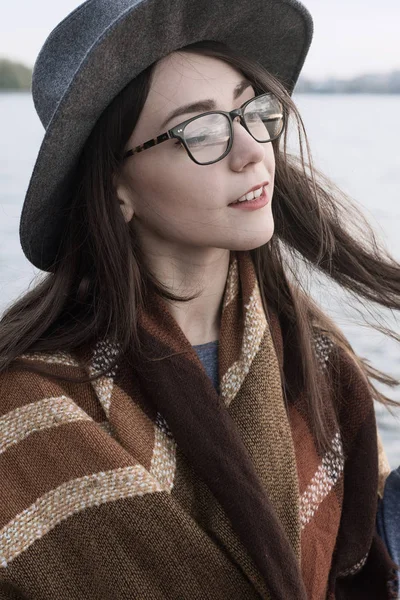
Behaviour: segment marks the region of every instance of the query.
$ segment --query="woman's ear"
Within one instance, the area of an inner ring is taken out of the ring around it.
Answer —
[[[126,223],[127,222],[130,222],[134,215],[134,208],[132,199],[128,189],[126,185],[125,185],[120,182],[116,182],[116,192],[119,204]]]

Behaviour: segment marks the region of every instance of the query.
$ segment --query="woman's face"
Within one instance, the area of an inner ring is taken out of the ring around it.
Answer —
[[[248,250],[261,246],[270,240],[274,227],[271,205],[274,182],[275,162],[272,144],[256,142],[237,119],[234,123],[234,141],[230,153],[217,163],[201,166],[192,161],[185,150],[176,139],[169,140],[127,159],[117,181],[117,192],[126,221],[131,221],[144,251],[172,254],[213,249]],[[176,116],[164,124],[171,112],[187,104],[211,98],[215,103],[215,110],[233,110],[256,95],[250,85],[234,100],[234,89],[245,77],[224,61],[211,57],[175,52],[157,62],[150,91],[140,117],[125,149],[128,150],[153,138],[185,120],[206,111],[201,110]],[[269,202],[261,208],[251,211],[237,209],[229,205],[249,190],[267,181],[266,191]]]

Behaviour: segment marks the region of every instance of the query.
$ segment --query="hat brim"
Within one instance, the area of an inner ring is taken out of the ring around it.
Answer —
[[[86,55],[59,104],[46,130],[31,178],[22,211],[20,225],[20,239],[23,251],[30,262],[41,270],[49,271],[56,257],[70,203],[71,194],[70,183],[72,174],[87,139],[100,116],[116,95],[136,76],[154,62],[183,46],[206,39],[224,42],[246,56],[255,60],[282,81],[291,94],[304,62],[312,39],[313,29],[312,19],[306,8],[295,0],[188,0],[148,0],[141,2],[132,2],[132,6],[111,23],[104,33]]]

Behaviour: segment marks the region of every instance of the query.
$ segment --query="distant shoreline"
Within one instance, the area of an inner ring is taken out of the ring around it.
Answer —
[[[306,91],[295,88],[293,95],[301,95],[328,96],[375,96],[396,97],[400,95],[400,92],[373,92],[369,91],[355,92],[346,92],[324,91],[323,92],[317,91]],[[0,96],[5,95],[17,94],[20,95],[33,95],[30,89],[0,89]]]
[[[339,94],[380,94],[395,95],[400,94],[400,70],[384,74],[364,74],[348,79],[330,78],[323,80],[311,80],[304,76],[300,77],[295,89],[297,93]]]
[[[331,96],[333,95],[340,96],[396,96],[400,95],[400,90],[395,92],[381,91],[365,90],[361,91],[346,91],[326,90],[322,91],[312,90],[303,90],[295,88],[294,90],[294,94],[301,95],[308,95]]]
[[[360,75],[349,79],[330,78],[323,80],[317,80],[311,79],[306,76],[301,75],[296,85],[294,90],[296,94],[317,94],[321,95],[332,94],[361,95],[367,94],[380,95],[400,95],[400,69],[389,73],[367,74]],[[0,93],[21,92],[31,92],[32,74],[32,68],[20,63],[9,60],[5,58],[0,58]]]

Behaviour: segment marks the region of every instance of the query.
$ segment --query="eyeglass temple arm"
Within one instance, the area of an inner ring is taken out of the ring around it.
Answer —
[[[157,145],[174,137],[168,132],[162,134],[130,150],[124,154],[124,158],[131,156],[136,153],[138,153],[146,149]]]

